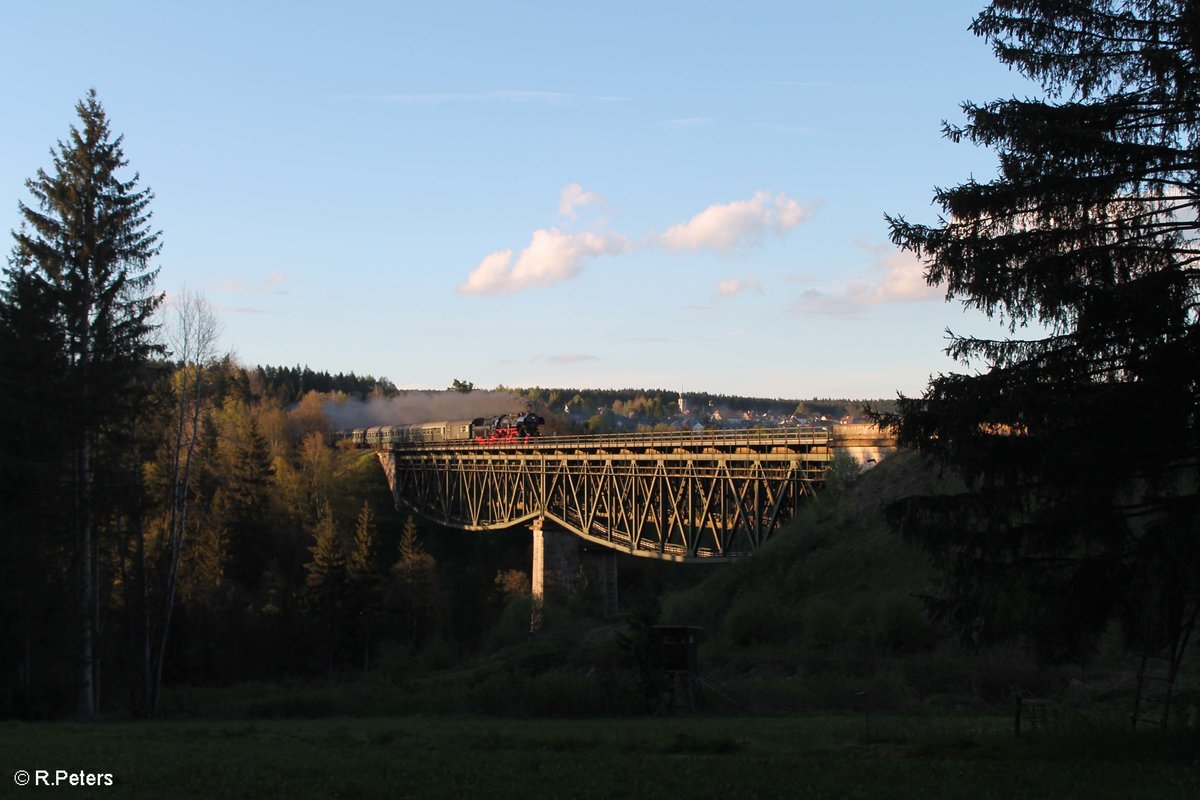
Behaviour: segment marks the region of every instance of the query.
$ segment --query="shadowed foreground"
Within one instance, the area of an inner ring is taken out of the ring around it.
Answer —
[[[1162,799],[1200,797],[1200,771],[1195,758],[1195,742],[1167,744],[1155,736],[1131,736],[1123,732],[1067,731],[1013,740],[1009,720],[1002,717],[872,717],[869,732],[861,715],[774,718],[684,718],[625,720],[502,720],[459,717],[351,720],[118,723],[102,725],[5,723],[0,730],[6,796],[41,796],[47,788],[12,784],[16,770],[112,773],[114,786],[70,790],[72,796],[121,797],[550,797],[608,798],[767,797],[1090,798],[1152,796]]]

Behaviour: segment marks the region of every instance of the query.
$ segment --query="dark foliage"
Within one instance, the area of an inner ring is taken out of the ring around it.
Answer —
[[[1196,214],[1200,191],[1200,4],[1190,0],[997,0],[981,13],[971,29],[991,42],[999,59],[1042,84],[1048,97],[965,104],[966,125],[945,125],[946,137],[992,148],[1000,158],[997,178],[935,191],[944,216],[932,227],[891,217],[894,242],[924,258],[928,282],[946,287],[947,295],[1008,324],[1011,337],[998,340],[951,336],[948,353],[965,364],[983,364],[978,373],[938,375],[920,398],[901,398],[898,414],[884,416],[902,439],[962,473],[971,491],[954,497],[913,499],[893,509],[893,518],[937,555],[945,574],[936,607],[975,642],[1027,630],[1043,655],[1062,659],[1082,655],[1111,619],[1120,618],[1134,639],[1153,646],[1172,640],[1200,598],[1200,504],[1197,497],[1197,424],[1200,372]]]
[[[3,464],[5,488],[18,492],[4,502],[3,537],[4,561],[22,572],[6,585],[29,593],[0,610],[0,618],[15,619],[26,602],[50,614],[49,628],[15,628],[15,657],[5,654],[3,669],[16,671],[19,692],[34,693],[43,674],[61,688],[63,671],[76,671],[80,714],[90,716],[97,711],[98,643],[102,551],[130,529],[129,518],[138,501],[137,459],[129,457],[136,434],[136,421],[153,378],[145,366],[160,350],[152,341],[152,316],[162,299],[152,291],[157,270],[149,264],[159,250],[159,233],[150,228],[151,191],[137,188],[138,175],[124,181],[123,137],[112,135],[104,110],[93,91],[75,106],[80,125],[52,150],[53,167],[26,182],[32,203],[19,203],[22,227],[13,233],[15,244],[5,275],[5,291],[0,306],[0,379],[4,384],[0,423],[5,432]],[[75,666],[66,668],[62,644],[46,645],[46,639],[73,643]],[[29,583],[42,574],[49,579],[38,586]]]

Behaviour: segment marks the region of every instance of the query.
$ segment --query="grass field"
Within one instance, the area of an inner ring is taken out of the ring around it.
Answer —
[[[0,796],[306,798],[422,797],[437,798],[799,798],[1156,798],[1200,798],[1200,752],[1195,741],[1166,743],[1152,734],[1134,736],[1119,731],[1045,733],[1013,739],[1009,719],[1001,717],[873,717],[869,739],[863,717],[852,714],[761,718],[694,717],[575,720],[509,720],[468,717],[417,717],[305,721],[0,724],[0,767],[5,771]],[[89,789],[15,785],[15,771],[59,771],[112,774],[114,786]]]

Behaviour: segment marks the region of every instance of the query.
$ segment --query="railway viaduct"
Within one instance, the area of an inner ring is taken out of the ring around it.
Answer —
[[[618,553],[681,562],[732,560],[752,553],[795,516],[802,504],[820,488],[825,470],[839,451],[851,454],[863,468],[871,467],[896,447],[890,436],[869,425],[840,425],[829,428],[809,427],[747,431],[715,431],[568,437],[548,436],[522,440],[384,446],[376,451],[398,510],[414,512],[441,525],[471,531],[490,531],[528,523],[533,532],[532,582],[536,608],[547,590],[570,594],[586,566],[609,611],[616,611]]]

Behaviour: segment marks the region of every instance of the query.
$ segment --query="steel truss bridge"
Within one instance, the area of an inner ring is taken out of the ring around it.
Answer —
[[[808,427],[757,431],[718,431],[571,437],[546,436],[514,442],[460,442],[386,447],[377,451],[398,508],[407,508],[442,525],[473,531],[497,530],[528,522],[551,521],[588,541],[623,553],[675,561],[729,559],[751,553],[796,515],[804,500],[813,494],[833,453],[829,429]]]

